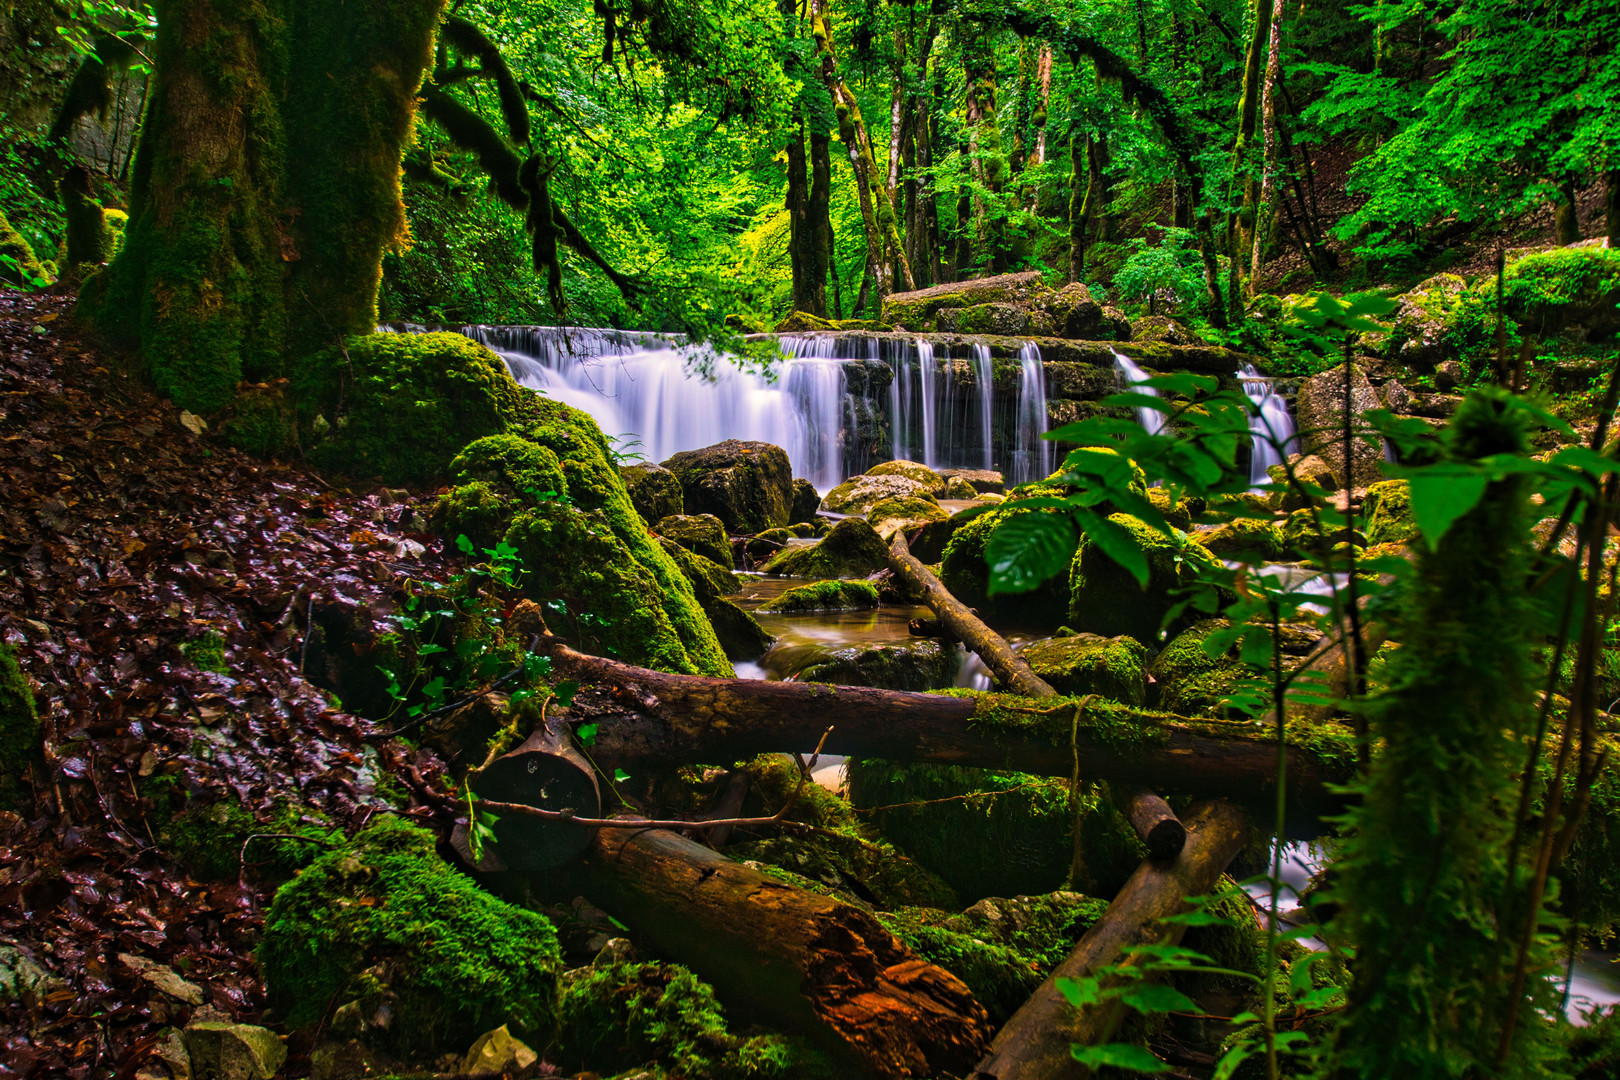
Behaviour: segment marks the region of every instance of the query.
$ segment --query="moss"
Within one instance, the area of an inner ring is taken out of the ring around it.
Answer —
[[[883,535],[892,535],[896,529],[910,530],[925,524],[949,520],[951,513],[933,500],[915,497],[884,498],[871,506],[866,515],[870,524]]]
[[[732,1034],[713,989],[682,966],[653,963],[618,962],[570,971],[564,979],[558,1005],[559,1028],[554,1050],[547,1053],[547,1060],[572,1071],[588,1069],[599,1075],[654,1066],[663,1074],[695,1080],[729,1080],[797,1076],[820,1071],[820,1057],[796,1041],[768,1033],[747,1038]]]
[[[0,281],[18,285],[48,276],[27,241],[10,223],[4,214],[0,211],[0,258]]]
[[[791,576],[823,579],[863,577],[888,566],[888,548],[866,520],[858,518],[846,518],[833,527],[818,544],[807,546],[794,546],[783,549],[762,568],[763,573],[774,576]]]
[[[1167,523],[1177,529],[1185,531],[1190,527],[1194,504],[1188,499],[1176,499],[1162,487],[1148,488],[1147,495],[1148,500],[1164,517]]]
[[[670,557],[690,584],[726,656],[733,660],[753,660],[765,655],[776,639],[764,630],[753,616],[724,597],[738,590],[737,579],[731,571],[664,538],[659,538],[660,546]]]
[[[766,605],[759,608],[761,612],[782,613],[872,609],[878,607],[878,593],[875,586],[865,581],[828,580],[791,588]]]
[[[956,599],[980,612],[982,618],[1051,630],[1061,624],[1068,609],[1068,590],[1064,575],[1060,572],[1029,592],[991,596],[988,591],[989,575],[986,552],[990,538],[999,524],[1020,511],[1009,508],[985,513],[962,524],[952,532],[941,553],[939,575],[942,583]]]
[[[831,489],[822,499],[821,506],[825,511],[844,514],[867,514],[877,503],[892,499],[913,499],[937,503],[933,493],[934,483],[916,481],[901,474],[861,475],[849,479]]]
[[[673,515],[659,520],[653,528],[656,533],[673,541],[680,546],[721,566],[730,567],[734,562],[731,546],[724,526],[718,517],[711,514]]]
[[[949,929],[926,920],[941,917],[946,913],[924,909],[879,915],[885,927],[921,958],[939,966],[963,981],[997,1027],[1006,1022],[1040,985],[1044,976],[1035,963],[1015,949],[980,939],[969,932]]]
[[[943,644],[936,640],[922,640],[907,644],[890,645],[880,644],[858,645],[823,654],[798,672],[798,679],[805,681],[909,691],[922,691],[952,687],[961,669],[962,654],[955,646]]]
[[[670,470],[648,461],[620,466],[620,472],[633,506],[649,526],[666,517],[684,513],[684,496],[680,481]]]
[[[433,531],[450,539],[465,535],[477,551],[492,548],[505,534],[516,511],[516,501],[497,493],[492,485],[483,480],[455,486],[439,497],[430,513],[429,522]]]
[[[262,821],[229,795],[211,799],[209,792],[188,795],[175,777],[158,773],[143,783],[142,793],[153,808],[147,820],[155,830],[159,847],[177,860],[196,879],[206,881],[236,880],[243,871],[261,878],[286,879],[315,859],[327,844],[342,840],[342,834],[328,826],[308,820],[313,814],[307,809],[281,799],[264,811]],[[279,838],[248,841],[249,836],[266,833],[289,834],[306,837],[310,842]]]
[[[300,442],[296,409],[286,389],[285,379],[273,384],[252,384],[243,386],[231,403],[228,415],[220,422],[220,430],[229,443],[247,453],[261,457],[269,457],[298,451]]]
[[[905,460],[891,460],[874,466],[866,472],[865,476],[896,476],[909,480],[922,486],[932,495],[939,496],[945,491],[947,484],[945,478],[931,468],[921,463]]]
[[[333,1005],[387,993],[391,998],[392,1022],[375,1036],[387,1049],[404,1054],[463,1050],[480,1034],[504,1023],[524,1040],[544,1045],[554,1029],[561,959],[554,928],[544,917],[512,906],[484,892],[437,856],[432,834],[397,819],[385,818],[355,837],[348,849],[329,852],[278,891],[267,917],[258,956],[269,1000],[292,1028],[317,1023]]]
[[[1348,542],[1360,547],[1367,547],[1367,536],[1359,529],[1352,529],[1344,525],[1334,526],[1329,519],[1332,510],[1318,512],[1310,508],[1302,508],[1291,513],[1281,527],[1285,551],[1322,558],[1336,545]]]
[[[1231,694],[1241,679],[1259,671],[1235,657],[1235,647],[1222,655],[1212,657],[1204,650],[1204,643],[1213,632],[1231,626],[1225,619],[1207,619],[1197,623],[1170,641],[1152,664],[1152,673],[1159,687],[1159,706],[1167,711],[1190,716],[1219,714],[1221,700]]]
[[[1273,562],[1282,558],[1285,549],[1282,531],[1271,521],[1252,518],[1238,518],[1207,531],[1194,534],[1191,539],[1214,555],[1226,558],[1246,557],[1262,562]]]
[[[550,501],[569,501],[567,483],[555,452],[516,434],[501,434],[473,440],[451,461],[450,470],[457,485],[441,496],[430,514],[430,527],[450,539],[465,534],[478,551],[492,547],[502,538],[519,507]]]
[[[1135,639],[1123,636],[1111,639],[1085,634],[1032,642],[1020,654],[1034,672],[1063,694],[1078,696],[1097,694],[1107,699],[1135,706],[1145,706],[1147,694],[1146,665],[1149,655],[1147,648]]]
[[[0,809],[23,810],[30,789],[29,773],[43,762],[43,730],[29,682],[20,669],[14,651],[8,647],[0,646]]]
[[[114,208],[103,208],[102,213],[102,247],[104,260],[110,260],[115,257],[123,242],[128,223],[128,216],[125,211]]]
[[[1127,530],[1145,557],[1150,572],[1146,587],[1087,538],[1082,538],[1070,567],[1070,599],[1067,624],[1075,629],[1110,637],[1126,634],[1146,643],[1157,642],[1164,620],[1177,601],[1177,592],[1194,581],[1199,571],[1214,566],[1216,560],[1202,547],[1187,543],[1184,537],[1168,537],[1130,515],[1114,514],[1109,520]]]
[[[182,655],[200,670],[223,674],[228,672],[224,649],[224,639],[216,632],[209,630],[178,646]]]
[[[1620,249],[1601,247],[1555,249],[1529,255],[1510,264],[1504,274],[1504,301],[1509,313],[1538,333],[1553,331],[1570,322],[1598,316],[1612,325],[1615,305],[1620,302]]]
[[[350,339],[344,347],[323,352],[299,387],[301,408],[320,413],[333,425],[330,434],[311,448],[309,457],[319,466],[362,476],[379,476],[391,483],[439,481],[449,476],[452,460],[474,440],[513,431],[533,410],[533,394],[514,383],[500,358],[483,346],[457,333],[401,334],[380,333]]]
[[[839,329],[839,324],[831,320],[801,311],[793,311],[776,326],[776,333],[784,334],[823,331],[834,331]]]
[[[1371,544],[1408,543],[1417,539],[1420,535],[1412,512],[1409,483],[1404,480],[1392,480],[1370,485],[1363,508],[1367,522],[1367,538]]]

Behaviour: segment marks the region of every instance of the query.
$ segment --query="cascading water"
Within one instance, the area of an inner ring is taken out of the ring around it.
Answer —
[[[1239,372],[1244,392],[1254,405],[1250,426],[1252,441],[1250,483],[1257,487],[1270,482],[1269,468],[1285,461],[1288,456],[1298,452],[1298,440],[1294,421],[1286,401],[1276,393],[1271,380],[1261,375],[1252,364],[1246,364]]]
[[[977,387],[983,447],[983,468],[987,470],[993,468],[993,423],[992,419],[993,373],[991,354],[988,345],[975,342],[972,346]]]
[[[938,367],[932,343],[918,338],[918,387],[920,403],[921,439],[921,451],[923,463],[931,468],[939,467],[936,421],[937,408],[939,401],[937,390],[940,381]]]
[[[1138,394],[1159,397],[1158,392],[1155,388],[1141,384],[1152,376],[1137,365],[1129,358],[1115,350],[1114,354],[1114,366],[1129,387]],[[1163,430],[1166,420],[1165,413],[1151,407],[1140,407],[1135,410],[1139,424],[1150,434],[1157,434]]]
[[[1049,477],[1053,469],[1054,447],[1051,442],[1042,438],[1048,427],[1044,366],[1038,345],[1031,340],[1023,345],[1020,352],[1020,378],[1014,426],[1016,446],[1012,456],[1011,479],[1015,485]]]

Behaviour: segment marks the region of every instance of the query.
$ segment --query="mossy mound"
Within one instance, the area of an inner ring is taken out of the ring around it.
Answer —
[[[1014,500],[1007,508],[985,513],[962,524],[951,533],[940,557],[939,576],[943,585],[957,599],[990,620],[1052,630],[1062,624],[1068,610],[1069,592],[1066,575],[1060,572],[1029,592],[991,596],[988,591],[989,573],[986,552],[991,537],[998,525],[1016,513],[1045,512],[1016,510]]]
[[[1008,893],[1043,893],[1067,885],[1074,853],[1073,826],[1076,808],[1070,798],[1066,781],[1017,773],[935,765],[907,765],[875,759],[851,760],[848,766],[850,800],[857,809],[885,808],[871,814],[872,824],[897,847],[942,878],[968,900]],[[1084,795],[1081,847],[1086,871],[1099,893],[1113,895],[1140,861],[1142,850],[1133,830],[1106,798]]]
[[[1564,248],[1532,254],[1509,263],[1504,274],[1504,303],[1510,315],[1537,335],[1551,335],[1568,326],[1584,325],[1589,340],[1613,337],[1620,327],[1620,249],[1593,246]]]
[[[1158,708],[1186,716],[1217,715],[1221,712],[1219,703],[1235,689],[1239,680],[1259,671],[1235,656],[1235,648],[1212,658],[1203,647],[1210,634],[1231,625],[1224,619],[1207,619],[1196,623],[1169,642],[1153,663],[1151,670],[1159,690]]]
[[[253,875],[274,880],[289,878],[316,858],[324,845],[343,838],[340,831],[313,822],[325,820],[310,808],[281,800],[256,816],[229,794],[216,797],[210,792],[188,794],[179,776],[159,772],[142,781],[139,791],[149,807],[146,822],[154,829],[159,848],[179,862],[191,876],[201,881],[237,880],[246,863]],[[254,834],[282,834],[304,837],[314,844],[278,836],[252,841],[244,857],[243,846]]]
[[[451,461],[450,470],[454,485],[435,505],[429,516],[432,529],[450,538],[465,534],[477,550],[493,547],[503,536],[520,506],[544,502],[568,502],[568,485],[556,453],[520,435],[502,434],[473,440]]]
[[[1285,548],[1282,532],[1272,521],[1249,518],[1240,518],[1225,523],[1211,530],[1194,534],[1191,539],[1214,555],[1226,558],[1248,557],[1263,562],[1277,561],[1283,557]]]
[[[737,578],[731,571],[662,537],[659,543],[688,580],[726,656],[732,660],[753,660],[766,654],[776,639],[763,629],[753,616],[724,597],[737,591]]]
[[[1147,489],[1147,499],[1172,527],[1185,531],[1190,527],[1192,515],[1202,507],[1202,500],[1175,499],[1161,487]]]
[[[219,428],[228,443],[252,455],[264,458],[297,451],[300,445],[300,436],[297,411],[287,392],[287,380],[279,380],[275,383],[244,385],[232,401],[228,413],[219,421]]]
[[[874,466],[866,472],[865,476],[898,476],[923,486],[932,495],[939,496],[947,489],[947,480],[939,473],[922,463],[904,460],[891,460]]]
[[[734,564],[731,549],[723,523],[711,513],[688,515],[672,515],[659,520],[654,527],[655,532],[692,552],[726,568]]]
[[[1146,704],[1148,649],[1136,639],[1125,636],[1106,638],[1091,634],[1077,634],[1030,643],[1020,654],[1033,671],[1061,693],[1076,696],[1096,694],[1110,700],[1139,707]]]
[[[1418,539],[1420,534],[1412,512],[1409,482],[1404,480],[1389,480],[1370,486],[1363,504],[1364,517],[1367,522],[1367,538],[1371,545],[1391,543],[1409,543]]]
[[[961,665],[961,653],[932,639],[911,644],[858,646],[834,651],[805,666],[797,675],[803,681],[918,692],[953,687]]]
[[[864,519],[846,518],[833,527],[821,541],[814,545],[789,547],[782,550],[762,568],[763,573],[773,576],[792,576],[822,579],[864,577],[888,566],[888,550],[882,539]]]
[[[1335,526],[1322,520],[1323,515],[1306,507],[1292,512],[1281,527],[1285,552],[1324,558],[1335,545],[1350,542],[1358,547],[1367,547],[1367,536],[1359,529],[1353,529],[1345,525]]]
[[[919,500],[929,502],[937,502],[932,490],[933,484],[920,482],[902,475],[864,475],[849,479],[831,489],[823,498],[821,508],[832,513],[866,515],[877,505],[886,500]]]
[[[883,499],[873,505],[867,513],[867,520],[882,537],[892,537],[896,531],[909,531],[931,523],[946,521],[951,517],[951,513],[933,500],[913,497]]]
[[[0,647],[0,809],[24,810],[31,787],[28,776],[43,759],[43,730],[29,682],[22,673],[13,650],[8,647]]]
[[[769,613],[785,613],[875,609],[878,605],[878,592],[875,586],[865,581],[828,580],[791,588],[758,610]]]
[[[1069,570],[1070,599],[1067,624],[1076,630],[1112,637],[1124,634],[1150,644],[1158,640],[1163,621],[1177,601],[1176,591],[1191,584],[1199,569],[1215,566],[1215,559],[1201,546],[1161,533],[1131,515],[1115,514],[1109,520],[1127,530],[1146,558],[1149,574],[1146,588],[1088,538],[1082,538]]]
[[[571,970],[564,978],[558,1004],[558,1035],[546,1060],[571,1072],[589,1069],[593,1075],[657,1069],[660,1076],[715,1080],[747,1080],[805,1075],[817,1063],[816,1055],[783,1035],[765,1034],[744,1038],[732,1034],[712,988],[681,965],[620,962]]]
[[[33,281],[49,277],[27,241],[10,223],[4,214],[0,211],[0,256],[9,261],[0,261],[0,280],[15,285],[31,284]]]
[[[554,1029],[561,959],[553,926],[543,917],[496,899],[438,858],[431,833],[396,819],[386,818],[356,836],[348,848],[329,852],[278,891],[267,917],[258,956],[270,1002],[293,1028],[318,1023],[331,1007],[358,1000],[364,1005],[387,1000],[393,1021],[369,1034],[380,1048],[407,1056],[464,1050],[478,1035],[506,1023],[524,1040],[544,1045]]]
[[[684,496],[679,479],[668,469],[649,461],[621,466],[620,472],[633,505],[646,523],[652,525],[668,516],[684,514]]]
[[[353,475],[382,477],[387,483],[429,482],[443,479],[454,456],[475,439],[516,429],[529,414],[536,396],[513,381],[501,359],[484,346],[456,333],[379,333],[349,339],[342,349],[332,349],[311,361],[305,385],[298,386],[300,400],[319,412],[331,426],[325,438],[311,439],[309,457],[318,466]]]

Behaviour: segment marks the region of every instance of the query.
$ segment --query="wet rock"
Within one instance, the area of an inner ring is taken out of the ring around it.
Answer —
[[[1131,336],[1130,323],[1117,310],[1105,307],[1092,296],[1086,286],[1080,283],[1069,283],[1060,290],[1043,298],[1039,303],[1051,318],[1056,336],[1069,339],[1098,340],[1129,340]]]
[[[685,513],[681,483],[671,471],[656,463],[644,462],[620,467],[620,471],[633,506],[646,523],[651,525],[667,517]]]
[[[461,1064],[461,1071],[468,1074],[497,1073],[527,1069],[538,1061],[539,1056],[534,1050],[511,1034],[507,1025],[503,1025],[479,1037],[471,1046]]]
[[[1285,548],[1290,551],[1322,557],[1334,546],[1343,543],[1351,543],[1359,547],[1365,547],[1368,541],[1366,536],[1360,529],[1353,529],[1346,525],[1323,530],[1317,514],[1309,509],[1299,509],[1290,514],[1282,527]]]
[[[840,580],[834,579],[792,588],[758,610],[763,613],[791,613],[873,609],[877,607],[879,600],[877,588],[866,581]]]
[[[937,497],[945,491],[948,482],[945,476],[931,468],[919,462],[904,460],[891,460],[872,467],[865,475],[869,477],[891,476],[904,478],[920,485],[930,494]]]
[[[1443,392],[1449,391],[1458,387],[1465,380],[1465,374],[1460,364],[1453,360],[1446,360],[1436,364],[1433,378],[1436,389]]]
[[[821,497],[809,480],[802,478],[795,478],[792,483],[792,493],[788,524],[808,523],[815,520],[820,506]]]
[[[978,493],[1004,493],[1005,485],[1003,474],[995,470],[957,469],[941,469],[936,472],[947,480],[958,479],[965,481]]]
[[[841,520],[818,544],[785,548],[762,569],[764,573],[774,576],[799,576],[818,579],[862,577],[888,566],[888,552],[885,543],[864,519],[851,517]]]
[[[1076,634],[1030,643],[1020,654],[1033,671],[1061,693],[1075,696],[1096,694],[1108,700],[1140,707],[1147,701],[1146,666],[1150,651],[1131,637],[1104,638],[1093,634]]]
[[[937,502],[930,489],[933,486],[899,475],[864,475],[850,479],[832,489],[822,500],[822,508],[833,513],[866,515],[877,503],[887,499],[916,498],[931,502]],[[943,480],[938,485],[943,488]]]
[[[1225,558],[1247,555],[1269,562],[1281,559],[1284,553],[1283,534],[1274,522],[1249,518],[1240,518],[1196,534],[1193,538],[1212,554]]]
[[[1222,713],[1220,702],[1232,693],[1239,679],[1260,670],[1244,663],[1237,656],[1236,645],[1216,657],[1208,656],[1203,645],[1211,634],[1230,625],[1225,619],[1206,619],[1195,624],[1172,639],[1154,661],[1150,670],[1156,682],[1159,694],[1158,707],[1167,711],[1186,716],[1216,716]]]
[[[194,1006],[203,1004],[205,995],[202,987],[184,979],[171,968],[145,958],[122,952],[118,958],[125,966],[138,973],[143,980],[164,994],[178,1001]]]
[[[912,555],[927,565],[938,563],[942,557],[946,546],[956,531],[968,520],[960,512],[945,520],[931,522],[921,527],[910,539],[909,547]]]
[[[55,991],[66,988],[66,982],[54,975],[14,944],[0,943],[0,1004],[36,1001]]]
[[[1339,481],[1330,465],[1318,455],[1294,454],[1287,460],[1301,486],[1314,485],[1330,495],[1341,487]],[[1281,509],[1289,512],[1309,506],[1318,498],[1301,493],[1295,486],[1287,481],[1288,471],[1281,464],[1270,466],[1269,475],[1273,483],[1286,486],[1270,494],[1266,503],[1273,509]]]
[[[931,523],[946,520],[952,515],[935,501],[914,497],[885,499],[871,506],[866,518],[882,539],[891,540],[896,531],[910,531]]]
[[[791,466],[784,450],[769,443],[728,440],[703,449],[678,453],[662,463],[681,481],[686,514],[711,514],[719,518],[728,534],[750,534],[789,523],[794,496]]]
[[[1367,537],[1371,544],[1408,543],[1416,540],[1421,536],[1412,513],[1409,484],[1404,480],[1391,480],[1372,485],[1368,489],[1367,496],[1363,503],[1363,510],[1367,524]]]
[[[1124,634],[1150,645],[1159,639],[1161,624],[1179,598],[1179,590],[1191,584],[1196,574],[1195,565],[1201,562],[1208,568],[1215,559],[1197,544],[1183,544],[1147,526],[1137,518],[1115,513],[1108,520],[1129,530],[1146,559],[1150,571],[1146,588],[1087,537],[1081,540],[1070,569],[1070,598],[1067,625],[1075,630],[1112,637]]]
[[[946,479],[946,487],[939,497],[954,500],[967,500],[976,499],[980,494],[970,482],[960,477],[951,477]]]
[[[1181,346],[1194,345],[1199,343],[1179,322],[1167,316],[1144,316],[1132,321],[1129,341],[1141,343],[1156,343]]]
[[[656,533],[695,553],[720,565],[730,567],[733,563],[730,543],[721,520],[712,514],[671,515],[659,520],[653,528]]]
[[[1044,364],[1048,399],[1064,399],[1078,401],[1096,401],[1121,391],[1118,374],[1111,365],[1072,363],[1049,361]]]
[[[184,1033],[194,1080],[273,1080],[287,1057],[287,1051],[279,1037],[266,1028],[250,1025],[211,1021],[189,1025]]]
[[[1297,422],[1303,452],[1321,457],[1342,483],[1344,477],[1343,414],[1345,407],[1344,367],[1341,365],[1302,381],[1296,399]],[[1358,436],[1352,440],[1350,470],[1351,486],[1364,486],[1384,479],[1380,466],[1385,458],[1377,438],[1370,443]],[[1349,405],[1353,424],[1359,433],[1367,428],[1362,414],[1382,407],[1375,390],[1359,368],[1352,368]]]
[[[968,334],[1015,335],[1043,335],[1052,333],[1056,329],[1053,318],[1044,311],[1034,311],[1009,303],[989,303],[959,308],[946,308],[939,311],[936,321],[939,331]]]
[[[802,681],[909,691],[922,691],[952,687],[961,664],[961,657],[956,649],[934,640],[923,640],[914,644],[855,647],[835,651],[800,670],[798,678]]]
[[[692,585],[697,601],[707,617],[727,658],[733,660],[754,660],[766,653],[775,640],[751,615],[724,597],[738,590],[737,578],[731,571],[707,558],[686,550],[666,538],[659,538],[677,566]]]

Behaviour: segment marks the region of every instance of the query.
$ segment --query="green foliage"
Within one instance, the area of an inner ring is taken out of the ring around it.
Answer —
[[[315,1024],[333,1007],[359,1000],[367,1017],[387,995],[393,1022],[373,1035],[388,1050],[404,1054],[461,1053],[479,1034],[505,1023],[520,1037],[543,1044],[554,1029],[561,961],[554,930],[546,918],[498,900],[438,858],[432,833],[386,816],[343,848],[326,853],[278,891],[267,917],[258,956],[270,1001],[293,1027]]]
[[[222,674],[229,673],[224,650],[224,638],[212,630],[203,632],[180,646],[180,651],[184,656],[201,670]]]
[[[1134,238],[1128,242],[1133,252],[1114,276],[1114,286],[1122,300],[1141,309],[1152,306],[1159,315],[1196,310],[1205,295],[1204,269],[1201,254],[1193,244],[1190,230],[1172,228],[1165,231],[1158,244],[1151,246],[1144,239]]]
[[[42,728],[30,684],[19,668],[14,651],[9,647],[0,647],[0,809],[23,810],[31,785],[28,774],[43,759]]]

